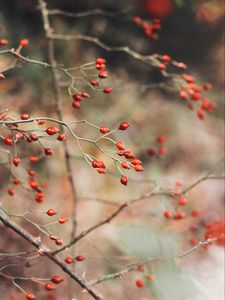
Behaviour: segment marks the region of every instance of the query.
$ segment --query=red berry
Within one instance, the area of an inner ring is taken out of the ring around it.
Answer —
[[[167,148],[166,147],[162,147],[162,145],[159,149],[159,153],[158,151],[159,155],[163,155],[167,153]]]
[[[192,209],[191,216],[194,217],[199,217],[200,215],[200,211],[196,209],[194,209],[193,211]]]
[[[13,188],[9,188],[8,190],[8,194],[11,196],[13,196],[15,194],[15,190]]]
[[[35,171],[31,169],[28,170],[28,175],[30,176],[34,176],[35,175]]]
[[[36,196],[35,197],[36,202],[41,203],[42,203],[44,198],[44,194],[41,192],[37,192]]]
[[[72,98],[77,101],[82,101],[83,99],[82,95],[80,94],[74,94],[73,93]]]
[[[133,18],[133,22],[138,25],[140,25],[142,22],[141,18],[138,16],[134,16]]]
[[[106,65],[104,64],[97,64],[96,67],[96,69],[101,71],[105,69],[106,67]]]
[[[27,293],[26,295],[26,299],[28,300],[32,300],[36,299],[34,295],[31,293]]]
[[[92,166],[93,168],[97,168],[100,167],[99,161],[95,160],[92,161]]]
[[[166,65],[162,63],[159,63],[158,65],[158,69],[161,70],[165,70],[166,69]]]
[[[129,169],[130,167],[129,168],[129,163],[127,162],[121,162],[121,167],[125,169]]]
[[[136,172],[143,172],[144,169],[143,169],[142,165],[135,165],[134,169],[135,169]]]
[[[204,120],[205,118],[205,114],[203,110],[199,109],[198,109],[196,113],[197,113],[197,115],[200,120]]]
[[[164,62],[168,62],[172,60],[171,59],[170,56],[166,55],[164,55],[163,54],[162,59]]]
[[[13,160],[13,164],[17,167],[20,163],[20,158],[18,157],[14,157]]]
[[[33,189],[37,189],[38,187],[38,183],[35,181],[33,180],[29,182],[30,187]]]
[[[62,133],[63,134],[59,134],[57,138],[59,141],[63,141],[66,140],[66,134]]]
[[[6,136],[5,138],[4,136],[4,141],[6,145],[13,145],[13,139],[10,137]]]
[[[157,152],[155,149],[151,148],[147,150],[149,156],[155,156]]]
[[[61,239],[57,239],[56,241],[55,239],[55,244],[61,246],[63,244],[63,240]]]
[[[65,258],[65,262],[68,264],[72,264],[74,261],[75,260],[71,257],[69,256]]]
[[[36,156],[30,156],[29,158],[29,162],[33,163],[37,162],[39,158]],[[33,172],[34,172],[34,171],[33,170]],[[29,172],[28,171],[28,173],[29,173]]]
[[[77,255],[79,256],[76,256],[76,260],[80,262],[85,260],[85,257],[81,255]]]
[[[196,101],[200,99],[201,96],[200,93],[196,92],[194,92],[191,97],[192,97],[192,99]]]
[[[46,155],[51,156],[53,153],[52,149],[50,148],[45,148],[44,151]]]
[[[193,247],[199,244],[199,241],[196,239],[192,239],[189,241],[190,245],[194,246]]]
[[[41,125],[45,124],[46,121],[44,120],[38,120],[38,124]]]
[[[20,182],[18,178],[14,178],[13,183],[16,185],[18,185]]]
[[[8,45],[9,41],[6,39],[2,38],[1,40],[0,38],[0,46],[4,46]]]
[[[130,151],[125,151],[124,154],[125,158],[129,159],[133,159],[135,157],[134,154]]]
[[[178,204],[183,206],[184,205],[188,204],[187,203],[187,199],[183,197],[180,197],[178,200]]]
[[[143,279],[137,279],[136,282],[136,286],[139,288],[143,288],[144,287],[144,283]]]
[[[122,183],[120,184],[127,185],[128,181],[128,178],[125,176],[121,176],[120,182]]]
[[[141,165],[142,164],[141,160],[137,159],[133,159],[131,162],[131,164],[135,166],[136,165]]]
[[[162,134],[156,137],[156,141],[159,143],[164,143],[166,140],[167,139],[165,135]]]
[[[86,92],[82,92],[81,95],[83,98],[86,98],[90,99],[91,98],[90,94],[89,94]]]
[[[52,282],[56,284],[58,284],[64,281],[64,279],[59,275],[54,275],[51,279]]]
[[[90,82],[92,86],[97,87],[95,86],[99,86],[99,82],[96,80],[91,80]]]
[[[58,220],[59,225],[60,224],[65,224],[63,223],[67,222],[67,218],[65,217],[60,217]]]
[[[49,216],[52,216],[56,214],[56,211],[55,210],[51,208],[51,209],[48,210],[47,213]]]
[[[26,120],[30,118],[29,114],[25,113],[21,114],[20,118],[23,120]]]
[[[120,124],[118,129],[123,130],[124,130],[128,129],[129,125],[129,123],[127,122],[123,122]]]
[[[103,58],[100,57],[96,59],[96,64],[103,64],[107,61]]]
[[[29,40],[27,39],[21,39],[20,41],[20,45],[24,47],[28,46],[29,42]]]
[[[181,99],[186,100],[188,97],[188,93],[185,91],[180,91],[179,95]]]
[[[163,215],[164,215],[165,218],[171,218],[172,215],[170,211],[169,210],[165,210]]]
[[[77,101],[73,101],[72,104],[73,108],[78,109],[80,108],[80,103]]]
[[[125,146],[123,142],[119,141],[116,143],[116,148],[120,150],[125,150]]]
[[[99,131],[103,134],[109,133],[110,131],[108,127],[104,126],[100,127]]]
[[[111,87],[107,87],[103,89],[103,92],[106,94],[110,94],[112,92],[112,88]]]
[[[29,135],[29,138],[33,141],[37,141],[39,137],[35,134],[33,133]]]
[[[45,289],[50,291],[55,289],[55,286],[51,283],[46,283],[45,285]]]
[[[103,79],[108,77],[108,71],[101,71],[98,75],[99,78]]]
[[[149,281],[153,281],[154,280],[154,276],[149,274],[149,275],[146,276],[146,279]]]
[[[56,127],[49,127],[44,131],[49,135],[53,135],[59,132],[59,129]]]
[[[100,167],[95,170],[100,174],[105,174],[106,173],[104,168]]]

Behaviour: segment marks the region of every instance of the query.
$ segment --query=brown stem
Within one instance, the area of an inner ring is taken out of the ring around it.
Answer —
[[[76,217],[77,195],[76,188],[73,177],[72,167],[70,159],[68,143],[66,140],[64,144],[63,143],[64,149],[64,157],[66,165],[67,174],[68,178],[71,188],[73,203],[73,225],[72,229],[71,236],[74,236],[76,232],[76,225],[77,227]],[[54,45],[54,41],[50,39],[49,38],[49,34],[51,34],[52,30],[49,20],[48,10],[47,10],[45,1],[41,0],[39,0],[40,9],[42,14],[43,21],[45,33],[47,38],[48,38],[48,47],[49,49],[48,58],[51,65],[55,66],[57,65],[55,57]],[[61,121],[63,120],[62,107],[61,97],[60,80],[58,71],[54,68],[51,69],[53,79],[55,96],[56,104],[56,112],[59,120]],[[64,128],[62,127],[61,129],[63,133],[64,132]]]

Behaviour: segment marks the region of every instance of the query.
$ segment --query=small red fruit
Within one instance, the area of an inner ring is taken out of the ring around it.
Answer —
[[[162,134],[156,137],[156,141],[159,143],[164,143],[166,140],[167,139],[165,135]]]
[[[164,214],[164,217],[168,219],[171,218],[172,215],[170,211],[169,210],[165,210],[163,216]]]
[[[30,118],[29,114],[25,113],[21,114],[20,118],[23,120],[26,120]]]
[[[4,136],[4,141],[6,145],[13,145],[13,139],[10,137],[6,136],[5,138]]]
[[[98,75],[99,78],[103,79],[108,77],[108,71],[101,71]]]
[[[73,101],[72,104],[73,108],[78,109],[80,108],[80,103],[77,101]]]
[[[62,217],[58,219],[58,223],[61,224],[65,224],[63,223],[67,222],[67,218],[66,217]]]
[[[57,138],[59,141],[63,141],[66,140],[66,134],[62,133],[60,134],[59,134]]]
[[[112,92],[112,88],[111,87],[107,87],[103,89],[103,93],[108,94],[110,94]]]
[[[154,276],[150,274],[146,276],[146,279],[149,281],[153,281],[154,280]]]
[[[143,288],[144,287],[144,283],[143,279],[137,279],[136,282],[136,286],[139,288]]]
[[[59,132],[59,129],[56,127],[49,127],[44,131],[49,135],[53,135]]]
[[[103,58],[100,57],[96,59],[96,64],[103,64],[107,61]]]
[[[69,256],[65,258],[65,262],[68,264],[72,264],[74,261],[75,260],[71,257]]]
[[[36,156],[31,156],[29,159],[30,162],[33,163],[37,162],[38,161],[38,157]]]
[[[49,209],[47,212],[48,217],[49,216],[52,216],[56,214],[56,211],[53,209]]]
[[[105,126],[101,126],[103,127],[100,127],[99,131],[103,134],[106,134],[110,132],[109,128]]]
[[[76,256],[76,260],[80,262],[85,260],[85,257],[81,255],[77,255],[79,256]]]
[[[119,141],[116,143],[116,148],[120,150],[125,150],[125,146],[123,142]]]
[[[121,176],[120,182],[122,183],[120,184],[127,185],[128,181],[128,178],[125,176]]]
[[[51,283],[46,283],[45,285],[45,289],[49,291],[56,289],[55,288],[55,286]]]
[[[31,293],[27,293],[26,295],[26,299],[28,300],[32,300],[36,299],[34,295]]]
[[[118,129],[123,130],[124,130],[128,129],[129,125],[129,123],[127,122],[123,122],[120,124]]]
[[[64,279],[59,275],[54,275],[51,279],[52,282],[56,284],[58,284],[64,281]]]
[[[14,157],[13,160],[13,164],[17,167],[20,163],[20,158],[18,157]]]
[[[21,39],[20,41],[20,45],[24,47],[28,46],[29,42],[29,40],[27,39]]]
[[[45,148],[44,151],[46,155],[51,156],[53,153],[52,149],[50,148]]]
[[[183,197],[180,197],[178,200],[178,204],[183,206],[184,205],[188,204],[187,203],[187,199]]]
[[[11,196],[13,196],[15,194],[15,190],[13,188],[9,188],[8,190],[8,194]]]

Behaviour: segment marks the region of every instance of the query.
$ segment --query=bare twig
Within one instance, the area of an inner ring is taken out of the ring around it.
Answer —
[[[85,230],[79,234],[79,235],[75,237],[68,243],[59,249],[54,252],[53,254],[56,254],[70,247],[81,239],[83,238],[90,233],[100,227],[108,223],[114,219],[123,209],[127,207],[127,203],[122,203],[124,204],[120,205],[118,209],[113,212],[113,213],[96,224]]]

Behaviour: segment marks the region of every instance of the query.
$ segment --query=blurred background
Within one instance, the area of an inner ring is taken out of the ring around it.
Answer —
[[[143,160],[144,172],[140,174],[129,171],[129,183],[126,188],[119,183],[119,176],[111,161],[105,161],[113,173],[102,176],[98,174],[82,159],[76,143],[70,140],[70,151],[74,156],[73,173],[79,198],[78,209],[78,232],[84,230],[112,212],[116,206],[106,204],[95,199],[105,199],[119,203],[139,197],[157,186],[167,189],[175,189],[177,179],[184,188],[205,174],[224,156],[224,1],[215,0],[207,1],[175,0],[73,1],[47,0],[48,8],[76,12],[88,11],[96,8],[115,13],[113,17],[97,15],[80,18],[52,15],[50,20],[55,33],[88,35],[97,37],[106,44],[112,46],[127,46],[142,54],[166,54],[188,65],[187,73],[193,75],[201,86],[208,81],[214,86],[208,93],[208,98],[216,103],[216,109],[202,121],[179,100],[178,93],[158,86],[166,81],[158,70],[123,53],[105,51],[92,43],[78,40],[69,42],[55,41],[57,62],[70,67],[82,65],[101,56],[105,58],[110,75],[105,84],[113,88],[113,94],[94,93],[91,101],[83,102],[81,110],[74,110],[66,88],[62,88],[62,95],[64,119],[68,121],[85,119],[99,126],[105,125],[113,129],[123,120],[130,122],[130,129],[125,133],[115,132],[114,140],[122,140]],[[115,220],[90,234],[76,245],[75,252],[85,256],[85,261],[75,266],[77,272],[84,275],[88,280],[123,269],[129,264],[147,257],[174,257],[191,247],[190,240],[204,240],[205,224],[219,221],[223,232],[224,208],[224,184],[222,180],[207,180],[195,187],[188,195],[188,205],[184,208],[187,218],[181,221],[166,220],[163,215],[164,211],[174,206],[170,198],[162,196],[144,200],[128,207]],[[120,279],[110,280],[95,287],[107,299],[175,300],[186,299],[207,300],[224,299],[224,247],[221,243],[210,245],[208,250],[200,249],[180,260],[164,261],[146,264],[144,272],[136,270]],[[0,164],[0,177],[1,201],[9,211],[20,212],[30,208],[46,211],[51,206],[69,219],[72,213],[72,198],[63,160],[63,149],[61,143],[45,142],[54,149],[53,157],[40,160],[34,167],[47,198],[41,205],[33,201],[33,196],[19,188],[12,200],[7,194],[8,185],[7,164]],[[52,78],[50,70],[35,65],[22,63],[5,73],[6,80],[0,82],[0,111],[7,109],[13,114],[28,113],[33,116],[56,116]],[[10,40],[7,48],[16,48],[22,38],[29,38],[29,46],[21,50],[25,56],[42,61],[47,61],[47,45],[40,12],[37,8],[37,1],[30,0],[18,1],[0,0],[0,37]],[[47,292],[39,285],[28,282],[19,282],[24,289],[34,292],[38,300],[48,300],[91,299],[77,287],[71,291],[71,281],[50,263],[39,258],[31,261],[32,267],[25,267],[21,260],[4,258],[0,266],[12,261],[19,266],[7,269],[12,274],[47,278],[59,273],[64,276],[64,283],[51,293]],[[11,252],[22,251],[29,246],[9,230],[0,225],[0,252],[9,248]],[[156,42],[146,38],[141,28],[132,21],[132,16],[139,16],[146,20],[161,18],[161,27]],[[10,282],[0,277],[0,290],[4,300],[19,300],[25,298]],[[165,145],[167,153],[159,157],[148,156],[148,148],[158,148],[156,137],[161,134],[167,137]],[[69,240],[72,225],[70,220],[66,225],[55,225],[54,231],[65,240]],[[80,135],[89,138],[96,138],[96,130],[86,125],[77,125],[75,129]],[[12,63],[12,56],[0,55],[0,72]],[[100,159],[105,158],[89,144],[84,146],[86,151]],[[41,214],[35,214],[31,216],[37,222],[46,223],[50,220]],[[34,146],[32,150],[20,149],[24,158],[39,151]],[[134,282],[140,278],[145,280],[145,288],[138,288]],[[200,218],[190,217],[193,209],[200,210]],[[144,277],[151,273],[155,280],[148,282]],[[214,173],[222,175],[224,163]],[[39,234],[32,226],[28,227],[33,234]],[[60,257],[71,254],[69,250]],[[197,228],[194,232],[189,226]],[[77,81],[78,88],[81,83]]]

